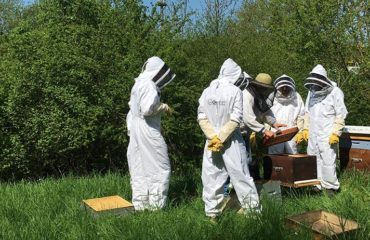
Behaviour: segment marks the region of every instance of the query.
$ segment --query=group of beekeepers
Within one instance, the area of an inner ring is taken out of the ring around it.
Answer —
[[[318,178],[322,183],[315,188],[319,191],[325,190],[334,193],[338,191],[340,186],[336,173],[336,153],[335,148],[344,127],[347,114],[343,92],[338,88],[336,83],[330,80],[325,69],[322,65],[315,66],[303,84],[309,91],[305,105],[295,87],[295,81],[287,75],[280,76],[274,82],[267,73],[260,73],[253,80],[236,62],[229,58],[222,65],[217,79],[213,80],[203,92],[199,100],[198,115],[198,123],[206,138],[202,167],[203,199],[205,206],[205,215],[213,219],[221,214],[224,197],[224,187],[229,178],[234,188],[241,207],[239,212],[247,215],[261,210],[258,193],[250,171],[256,171],[255,163],[252,159],[249,140],[255,133],[260,134],[265,138],[272,138],[277,130],[297,126],[300,132],[290,141],[269,147],[268,151],[272,154],[284,153],[297,154],[297,144],[308,140],[307,154],[317,156],[317,168]],[[150,58],[144,63],[141,73],[135,80],[129,103],[130,110],[127,116],[128,133],[130,138],[127,154],[132,190],[132,202],[136,210],[154,210],[163,208],[166,204],[171,170],[167,147],[161,132],[161,114],[172,111],[168,105],[160,101],[160,90],[174,79],[175,75],[161,58],[155,56]]]

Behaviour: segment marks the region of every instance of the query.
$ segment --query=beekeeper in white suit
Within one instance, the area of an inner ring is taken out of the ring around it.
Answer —
[[[275,97],[273,105],[270,109],[278,122],[286,124],[286,128],[289,128],[297,126],[300,131],[302,131],[304,126],[304,115],[305,113],[303,100],[298,92],[296,92],[295,85],[295,81],[290,77],[286,75],[282,75],[274,81],[274,86],[277,91]],[[273,145],[268,148],[268,154],[280,154],[285,153],[292,154],[296,154],[298,153],[295,139],[290,140],[290,141]],[[285,128],[281,128],[282,130]]]
[[[322,65],[317,65],[311,72],[306,80],[304,85],[309,91],[306,101],[306,105],[305,110],[306,114],[305,119],[305,129],[301,136],[305,139],[308,139],[308,146],[307,153],[311,155],[316,155],[317,159],[317,169],[318,177],[321,181],[321,185],[317,188],[324,188],[331,195],[337,192],[340,186],[336,173],[336,154],[335,147],[339,141],[339,138],[345,125],[345,119],[348,113],[345,105],[343,92],[338,88],[336,83],[328,79],[326,71]]]
[[[243,120],[246,128],[247,134],[247,141],[250,139],[249,135],[253,136],[257,133],[262,134],[265,138],[269,138],[273,137],[275,133],[269,129],[271,126],[278,130],[281,127],[287,126],[278,122],[273,114],[271,110],[273,103],[275,95],[275,91],[274,87],[272,83],[272,79],[270,75],[265,73],[260,73],[256,76],[255,80],[251,80],[248,85],[243,91]],[[259,166],[258,159],[256,158],[249,163],[249,167],[251,174],[256,181],[260,178],[259,173]],[[250,143],[255,142],[255,137],[252,137]],[[249,144],[248,143],[249,147],[253,144]],[[268,125],[269,127],[264,126]]]
[[[171,110],[168,105],[160,102],[160,89],[173,80],[175,76],[170,70],[163,60],[155,56],[148,59],[144,65],[142,71],[139,76],[135,79],[135,83],[131,91],[131,95],[129,103],[130,111],[127,116],[127,124],[130,140],[127,152],[128,165],[131,179],[132,195],[132,202],[136,210],[142,210],[146,209],[153,210],[159,209],[164,207],[166,203],[169,184],[170,172],[170,164],[167,150],[167,146],[161,134],[161,114],[165,112],[170,112]]]
[[[220,214],[224,196],[224,184],[229,175],[239,201],[245,213],[259,206],[259,198],[253,180],[250,176],[247,164],[247,154],[239,126],[242,121],[242,92],[234,84],[242,74],[241,68],[231,59],[227,59],[222,66],[218,78],[211,82],[210,86],[204,90],[199,100],[198,117],[199,124],[207,139],[204,151],[202,167],[203,199],[205,203],[205,214],[213,219]]]

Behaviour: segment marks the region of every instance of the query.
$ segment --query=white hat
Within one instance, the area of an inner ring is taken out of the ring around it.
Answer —
[[[315,85],[320,87],[323,88],[332,86],[332,84],[330,80],[329,80],[327,76],[327,72],[324,67],[320,64],[317,64],[310,73],[306,80],[304,84],[305,87],[309,89],[311,86]]]
[[[276,89],[278,89],[285,86],[289,87],[294,90],[295,88],[295,83],[294,79],[293,79],[287,75],[283,74],[285,75],[283,75],[279,77],[274,81],[274,85]]]

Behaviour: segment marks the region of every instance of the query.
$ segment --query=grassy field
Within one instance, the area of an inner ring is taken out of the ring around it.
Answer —
[[[263,209],[262,214],[253,219],[241,216],[230,210],[225,212],[216,225],[210,223],[204,215],[204,207],[201,197],[201,186],[199,172],[189,176],[173,176],[171,181],[169,206],[165,210],[157,212],[145,212],[123,217],[109,216],[93,218],[81,208],[81,200],[91,198],[118,194],[130,200],[130,189],[128,176],[112,173],[103,176],[97,175],[86,177],[77,177],[69,176],[58,180],[52,179],[47,179],[34,182],[2,183],[0,189],[0,239],[301,239],[312,239],[310,232],[303,230],[295,232],[286,227],[283,222],[284,217],[310,210],[324,209],[342,216],[359,222],[361,228],[352,239],[370,239],[370,174],[353,171],[341,175],[342,191],[332,199],[325,194],[313,195],[307,190],[295,191],[284,188],[283,195],[283,200],[281,204],[265,199],[263,203]]]

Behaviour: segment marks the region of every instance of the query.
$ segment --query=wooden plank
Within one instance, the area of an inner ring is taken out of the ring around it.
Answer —
[[[299,183],[293,182],[295,183],[283,183],[282,181],[281,185],[287,187],[298,188],[311,186],[320,185],[320,181],[318,180],[314,180],[316,181],[311,181],[307,182]]]
[[[359,140],[370,141],[370,136],[355,134],[347,134],[343,133],[341,137],[342,138],[348,138],[352,140]]]
[[[284,142],[289,141],[297,134],[299,130],[298,127],[292,127],[294,128],[289,128],[276,133],[276,134],[273,138],[265,139],[264,138],[263,143],[265,146],[269,146]]]
[[[100,212],[110,210],[125,208],[133,208],[133,205],[129,202],[121,197],[116,195],[117,196],[112,196],[99,198],[83,200],[84,204],[91,208],[93,210],[97,212]]]

